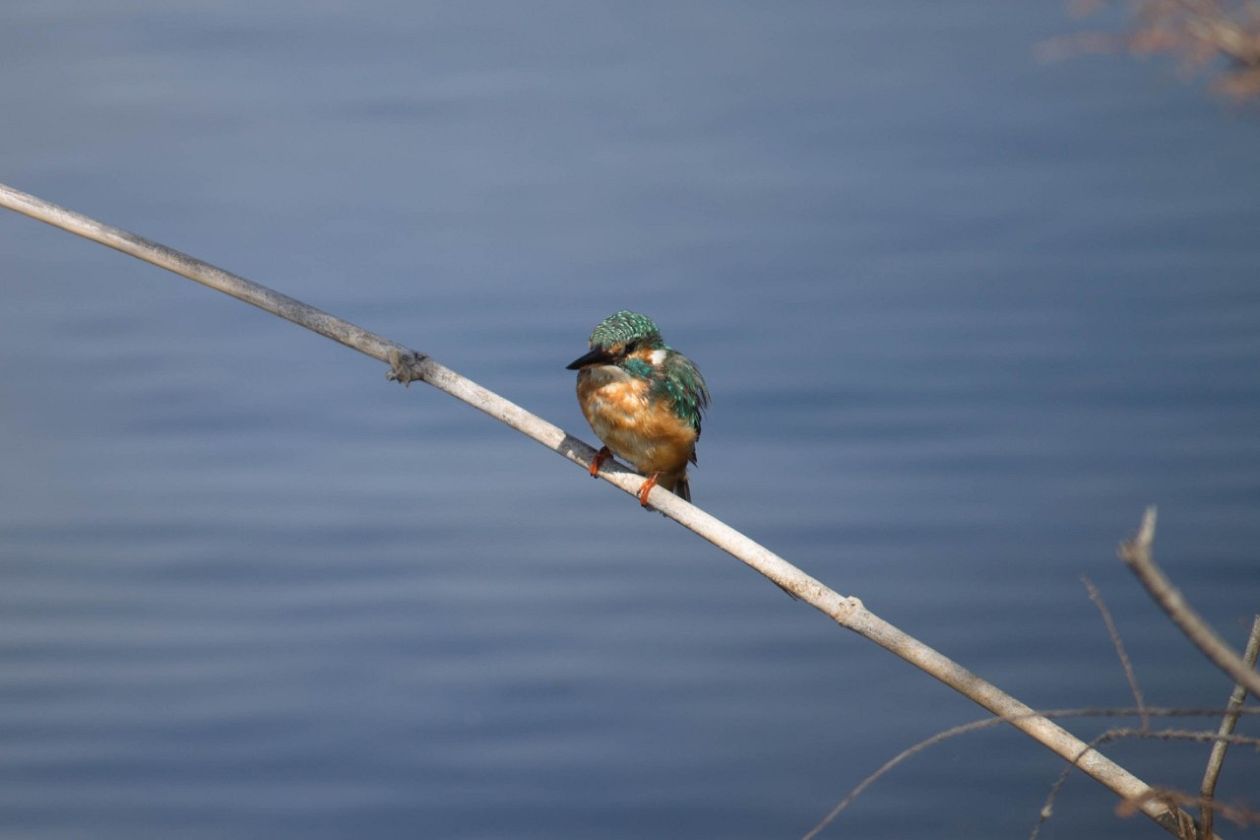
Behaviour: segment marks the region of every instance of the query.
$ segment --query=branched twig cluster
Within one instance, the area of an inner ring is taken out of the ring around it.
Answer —
[[[886,762],[851,789],[801,840],[812,840],[868,789],[873,783],[910,758],[938,744],[956,737],[997,727],[1010,721],[1000,717],[987,717],[943,730],[910,746]],[[1215,717],[1222,714],[1222,710],[1214,708],[1142,707],[1102,708],[1098,707],[1040,710],[1034,713],[1048,719],[1115,717],[1159,717],[1164,718]],[[1152,732],[1148,729],[1113,728],[1099,735],[1088,744],[1082,755],[1105,742],[1128,738],[1149,737],[1165,740],[1188,740],[1180,735],[1191,732],[1196,741],[1218,740],[1218,736],[1207,731],[1189,730],[1167,730]],[[1058,791],[1076,766],[1074,762],[1065,767],[1053,786],[1042,811],[1042,822],[1049,818]],[[1245,743],[1260,748],[1260,738],[1229,735],[1220,739],[1226,742]],[[1235,718],[1242,715],[1260,716],[1260,705],[1240,705],[1234,710]],[[1234,808],[1230,813],[1243,813],[1246,809]],[[1148,791],[1163,790],[1151,786]],[[1031,837],[1038,836],[1036,827]]]
[[[1251,824],[1260,824],[1260,812],[1242,805],[1234,806],[1217,804],[1210,794],[1191,795],[1168,787],[1153,786],[1138,797],[1130,797],[1117,804],[1116,814],[1126,817],[1133,815],[1142,804],[1149,801],[1157,801],[1173,807],[1184,805],[1198,805],[1200,809],[1200,823],[1197,829],[1187,813],[1182,812],[1180,833],[1187,840],[1212,837],[1212,815],[1215,811],[1241,827]],[[1107,743],[1127,739],[1144,739],[1170,741],[1213,742],[1217,745],[1244,744],[1260,749],[1260,738],[1216,733],[1204,730],[1169,729],[1153,731],[1145,725],[1138,729],[1121,727],[1106,730],[1089,743],[1089,750]],[[1037,840],[1041,826],[1050,819],[1053,814],[1055,800],[1074,768],[1074,764],[1069,764],[1061,772],[1049,791],[1038,821],[1030,833],[1030,840]]]
[[[1260,706],[1244,706],[1247,690],[1257,676],[1254,669],[1260,649],[1260,614],[1255,617],[1245,653],[1239,658],[1191,608],[1155,564],[1152,555],[1156,518],[1155,508],[1147,508],[1138,535],[1122,544],[1118,553],[1172,620],[1209,659],[1237,681],[1225,709],[1151,708],[1146,703],[1117,626],[1098,589],[1087,577],[1083,580],[1091,600],[1098,609],[1128,681],[1136,706],[1132,708],[1099,708],[1044,710],[1037,713],[1046,718],[1083,717],[1139,717],[1140,728],[1112,727],[1095,737],[1070,760],[1051,786],[1029,838],[1037,840],[1042,826],[1052,817],[1059,792],[1081,760],[1105,743],[1128,739],[1140,739],[1210,743],[1214,744],[1198,795],[1153,785],[1138,795],[1123,798],[1117,807],[1117,815],[1128,816],[1153,803],[1165,805],[1176,823],[1168,827],[1183,840],[1213,838],[1214,815],[1221,816],[1240,826],[1260,823],[1260,812],[1247,806],[1222,804],[1213,795],[1227,748],[1235,743],[1260,749],[1260,738],[1232,734],[1239,717],[1245,714],[1260,714]],[[912,756],[953,737],[990,728],[1012,719],[992,717],[957,726],[934,734],[899,753],[861,781],[805,835],[803,840],[812,840],[878,779]],[[1224,717],[1217,731],[1172,728],[1151,730],[1151,717],[1181,718],[1196,716]],[[1182,806],[1198,806],[1198,825]]]
[[[1136,55],[1165,54],[1175,56],[1186,71],[1202,72],[1214,66],[1218,69],[1211,84],[1215,90],[1235,100],[1260,98],[1260,0],[1131,0],[1129,4],[1132,23],[1128,31],[1120,35],[1091,32],[1054,40],[1041,46],[1043,55],[1053,57],[1089,51],[1127,51]],[[1110,4],[1107,0],[1074,0],[1072,9],[1082,15],[1091,14]]]

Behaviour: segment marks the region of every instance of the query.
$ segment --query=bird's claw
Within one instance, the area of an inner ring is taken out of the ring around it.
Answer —
[[[655,473],[647,478],[641,486],[638,492],[638,498],[642,507],[649,508],[648,497],[655,486],[656,486],[659,473]]]
[[[598,478],[598,474],[602,465],[612,454],[608,447],[604,446],[594,456],[589,466],[589,473],[592,478]]]

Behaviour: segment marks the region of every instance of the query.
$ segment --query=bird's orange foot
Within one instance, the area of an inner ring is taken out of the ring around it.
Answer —
[[[589,473],[592,478],[597,478],[602,465],[612,454],[608,447],[604,445],[596,454],[592,460],[589,467]]]
[[[638,492],[638,496],[641,506],[645,508],[649,507],[648,501],[648,497],[654,487],[656,486],[659,473],[653,473],[642,485]]]

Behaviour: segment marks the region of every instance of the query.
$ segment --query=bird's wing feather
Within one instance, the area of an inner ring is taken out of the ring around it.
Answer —
[[[676,414],[700,433],[702,416],[709,404],[710,398],[706,383],[695,364],[681,353],[670,350],[653,381],[653,392],[666,397],[672,402]]]

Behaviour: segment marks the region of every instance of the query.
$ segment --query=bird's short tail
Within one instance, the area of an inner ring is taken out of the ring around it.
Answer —
[[[691,496],[688,477],[684,474],[675,484],[672,490],[673,493],[684,500],[690,502]]]

